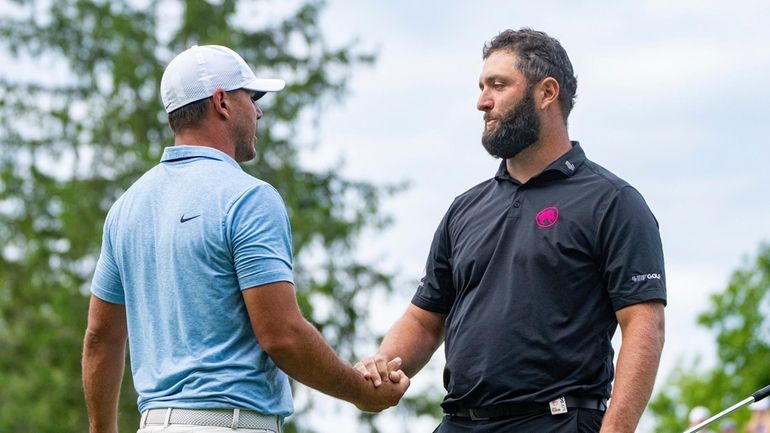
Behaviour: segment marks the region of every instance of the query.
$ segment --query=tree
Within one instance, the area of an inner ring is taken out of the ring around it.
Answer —
[[[770,311],[770,244],[763,244],[754,261],[735,271],[725,291],[712,296],[710,309],[698,316],[698,323],[715,332],[717,345],[717,365],[713,369],[702,368],[698,360],[686,368],[679,367],[651,404],[651,410],[658,420],[656,432],[683,431],[686,427],[686,414],[689,409],[697,405],[706,406],[714,414],[742,400],[770,382],[770,372],[767,368],[770,363],[770,322],[767,318]],[[749,419],[749,410],[734,412],[733,418],[741,425]]]
[[[0,35],[5,54],[29,73],[13,76],[13,68],[0,75],[0,220],[0,392],[0,431],[83,432],[86,425],[80,378],[80,359],[89,285],[101,241],[101,227],[108,208],[139,175],[159,160],[163,147],[173,143],[157,90],[163,69],[173,55],[194,44],[221,44],[234,48],[263,75],[286,77],[288,88],[261,101],[265,113],[256,160],[243,168],[275,186],[284,197],[292,223],[298,295],[304,314],[311,318],[342,356],[350,360],[359,359],[355,342],[374,338],[361,324],[367,317],[367,296],[374,290],[390,290],[393,277],[355,259],[352,253],[362,229],[384,227],[389,219],[377,211],[382,197],[398,190],[394,185],[379,186],[342,177],[336,167],[314,172],[299,166],[296,155],[303,144],[294,139],[299,121],[317,116],[321,108],[344,96],[352,68],[374,62],[373,54],[359,51],[354,42],[338,48],[328,47],[318,24],[324,4],[319,0],[303,1],[281,19],[257,27],[256,21],[267,21],[262,11],[277,6],[264,1],[149,0],[145,1],[65,0],[52,2],[16,1],[0,12]],[[121,398],[121,431],[132,431],[139,421],[128,370]],[[301,413],[286,431],[306,430]],[[367,415],[365,424],[374,429]]]

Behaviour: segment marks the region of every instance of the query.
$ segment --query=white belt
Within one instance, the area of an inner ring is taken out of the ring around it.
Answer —
[[[151,409],[144,412],[141,419],[140,428],[151,425],[162,425],[166,426],[174,424],[221,427],[264,430],[281,433],[279,416],[260,414],[254,411],[237,409],[190,409],[164,408],[162,409]]]

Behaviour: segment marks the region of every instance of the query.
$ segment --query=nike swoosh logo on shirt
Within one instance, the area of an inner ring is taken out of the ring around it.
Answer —
[[[201,216],[201,214],[199,214],[188,218],[186,218],[183,214],[180,219],[180,223],[184,223],[191,220]]]

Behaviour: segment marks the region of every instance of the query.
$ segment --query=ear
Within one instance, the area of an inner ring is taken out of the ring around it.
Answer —
[[[232,107],[232,101],[229,94],[222,88],[217,88],[211,97],[213,112],[217,115],[226,118],[230,118],[230,111]]]
[[[537,91],[537,95],[540,96],[539,100],[536,99],[536,104],[541,110],[545,110],[552,106],[559,107],[558,99],[560,88],[556,79],[552,77],[546,77],[538,84]]]

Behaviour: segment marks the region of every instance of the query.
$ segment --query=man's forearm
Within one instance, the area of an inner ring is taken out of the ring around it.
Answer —
[[[125,363],[125,340],[122,344],[112,345],[104,341],[97,335],[90,331],[86,331],[82,363],[83,385],[89,421],[89,433],[117,433],[117,413],[118,401]]]
[[[359,373],[377,387],[387,380],[392,381],[398,379],[398,374],[392,371],[399,368],[410,378],[422,369],[443,341],[446,315],[431,312],[410,304],[402,317],[398,319],[388,332],[380,346],[378,353],[359,362],[355,366]]]
[[[274,344],[263,348],[281,369],[294,379],[310,387],[333,397],[352,403],[362,410],[376,412],[397,404],[409,384],[408,378],[402,376],[396,381],[377,390],[354,369],[340,360],[334,351],[320,334],[309,322],[303,320],[286,333],[281,344]]]
[[[652,392],[664,342],[664,334],[662,305],[653,303],[634,306],[641,315],[629,321],[622,330],[622,341],[617,363],[616,374],[611,402],[602,425],[601,433],[633,433],[648,402]]]
[[[320,334],[309,322],[302,320],[278,342],[264,348],[268,354],[281,369],[294,379],[310,387],[336,398],[352,402],[358,398],[358,392],[362,382],[353,369],[340,361],[336,354]]]
[[[389,360],[399,356],[402,360],[401,368],[407,376],[412,377],[422,369],[432,356],[443,341],[443,319],[438,323],[424,323],[408,311],[391,329],[384,338],[379,349],[379,353]]]
[[[251,288],[242,292],[248,311],[254,334],[263,350],[267,353],[277,366],[294,379],[310,387],[332,396],[353,403],[362,410],[378,411],[397,404],[410,382],[407,377],[378,391],[351,367],[339,359],[334,351],[315,328],[302,316],[297,303],[293,284],[281,281]]]

